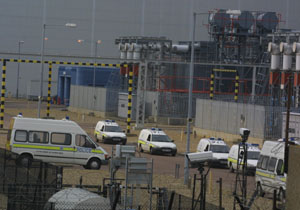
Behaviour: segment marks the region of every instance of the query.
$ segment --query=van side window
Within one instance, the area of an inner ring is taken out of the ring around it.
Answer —
[[[276,158],[272,157],[269,162],[268,169],[268,171],[270,171],[274,172],[277,160]]]
[[[260,156],[258,161],[257,164],[257,168],[261,168],[263,157],[264,159],[264,156]]]
[[[265,156],[264,157],[262,161],[261,169],[262,169],[266,170],[268,165],[269,157]]]
[[[147,141],[150,141],[151,139],[151,135],[149,135],[148,134]]]
[[[21,130],[16,130],[15,133],[15,138],[14,140],[18,142],[26,142],[27,140],[27,131]]]
[[[277,175],[283,175],[284,173],[283,168],[284,170],[283,164],[283,160],[279,159],[276,170]]]
[[[71,134],[63,133],[52,133],[51,136],[51,142],[52,144],[65,145],[71,145],[71,138],[72,140]]]
[[[95,148],[95,145],[88,140],[85,135],[81,135],[77,134],[75,138],[75,142],[76,146],[84,147],[89,148]]]
[[[30,131],[29,134],[29,142],[34,143],[44,143],[44,144],[49,142],[48,134],[47,132],[35,131]]]

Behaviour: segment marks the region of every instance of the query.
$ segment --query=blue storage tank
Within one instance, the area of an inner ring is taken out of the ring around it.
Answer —
[[[93,86],[94,78],[94,67],[78,67],[64,66],[60,66],[58,70],[58,89],[57,87],[58,102],[61,104],[69,105],[70,93],[70,86],[73,85],[89,86]],[[111,77],[115,77],[120,74],[120,68],[104,67],[97,67],[95,70],[95,87],[106,87],[110,83],[109,85],[117,86],[121,84],[120,83],[119,76],[117,79]]]

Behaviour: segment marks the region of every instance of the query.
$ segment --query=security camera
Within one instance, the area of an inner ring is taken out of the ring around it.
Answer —
[[[240,135],[243,136],[249,136],[250,132],[250,130],[246,128],[240,128]]]
[[[203,152],[199,152],[186,154],[186,156],[190,164],[190,167],[193,168],[197,168],[201,167],[207,162],[211,161],[213,158],[212,152],[210,151],[207,151]]]
[[[248,138],[250,134],[250,130],[246,128],[240,128],[240,134],[243,140],[243,141],[247,141]]]

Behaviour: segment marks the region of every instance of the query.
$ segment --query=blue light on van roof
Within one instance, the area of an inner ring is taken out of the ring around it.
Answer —
[[[68,120],[69,120],[69,116],[66,116],[65,119]]]
[[[151,128],[151,130],[155,130],[155,128]]]
[[[105,120],[105,122],[109,122],[109,120]]]
[[[115,122],[115,120],[111,120],[111,122]]]
[[[218,138],[218,140],[222,141],[223,139],[222,138]]]
[[[214,140],[214,138],[212,137],[208,138],[211,140]]]
[[[292,137],[291,136],[290,141],[295,141],[295,139],[296,138]]]
[[[158,128],[158,131],[162,131],[162,129],[160,128]]]

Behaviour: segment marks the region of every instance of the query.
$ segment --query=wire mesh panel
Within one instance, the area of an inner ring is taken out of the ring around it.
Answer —
[[[0,181],[0,194],[5,195],[5,201],[0,203],[0,209],[30,209],[42,209],[49,197],[54,194],[57,188],[57,174],[58,170],[55,166],[45,163],[38,161],[33,161],[32,164],[26,167],[19,165],[14,157],[17,156],[9,151],[0,148]]]

